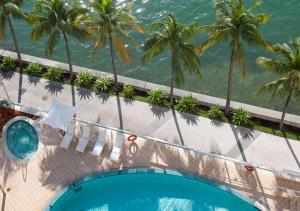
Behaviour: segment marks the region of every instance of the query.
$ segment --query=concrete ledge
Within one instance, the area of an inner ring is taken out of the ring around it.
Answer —
[[[276,122],[280,122],[281,112],[269,109],[251,105],[246,104],[238,102],[232,101],[231,104],[231,109],[235,109],[241,107],[250,112],[253,117],[269,121]],[[220,105],[221,107],[225,107],[226,100],[224,99],[206,95],[196,93],[179,89],[174,89],[175,98],[179,98],[183,96],[192,95],[198,99],[201,105],[207,106],[216,105]],[[121,84],[127,84],[131,85],[138,90],[143,91],[149,91],[155,89],[162,89],[169,93],[169,86],[160,85],[144,81],[123,76],[119,76],[118,79]],[[68,64],[47,59],[43,58],[36,57],[24,54],[22,54],[22,58],[25,63],[39,63],[47,67],[55,66],[59,66],[68,71]],[[110,73],[103,72],[96,70],[87,68],[74,65],[73,64],[74,72],[77,73],[84,71],[90,72],[98,77],[103,75],[111,77],[114,76]],[[300,127],[300,116],[291,114],[286,114],[285,120],[285,124],[295,127]],[[17,59],[17,56],[15,52],[0,49],[0,57],[11,57]]]

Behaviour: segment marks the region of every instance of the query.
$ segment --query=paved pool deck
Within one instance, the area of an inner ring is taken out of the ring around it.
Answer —
[[[272,172],[258,168],[252,173],[246,171],[242,164],[169,145],[165,143],[145,139],[140,137],[134,142],[125,141],[128,135],[124,135],[124,143],[120,158],[117,162],[111,161],[109,158],[113,146],[112,138],[115,134],[108,130],[106,133],[106,143],[100,157],[95,157],[90,154],[93,148],[98,129],[94,127],[91,132],[93,135],[84,153],[76,152],[76,146],[81,135],[84,124],[76,121],[75,128],[75,135],[68,150],[59,148],[62,138],[58,131],[45,126],[37,128],[40,133],[40,148],[39,153],[28,162],[24,162],[16,161],[7,156],[4,150],[2,139],[0,139],[0,186],[7,191],[5,195],[0,192],[0,206],[1,210],[10,211],[40,211],[44,210],[51,200],[57,195],[60,190],[81,178],[95,173],[120,170],[130,168],[149,168],[170,169],[188,173],[192,175],[200,176],[223,185],[250,199],[258,205],[264,205],[264,210],[285,211],[296,211],[300,209],[300,200],[296,196],[295,190],[300,191],[300,183],[291,181],[276,175]],[[222,209],[222,207],[214,207],[211,209]]]
[[[209,119],[193,115],[181,113],[164,108],[153,106],[146,103],[128,100],[121,97],[114,96],[110,96],[106,94],[97,95],[89,90],[74,87],[74,95],[76,103],[79,107],[77,114],[77,118],[88,121],[97,123],[104,125],[134,132],[141,135],[153,137],[165,140],[170,143],[174,144],[181,145],[206,152],[211,152],[232,158],[280,170],[286,169],[291,171],[300,172],[300,142],[279,137],[257,131],[252,131],[225,123],[216,122]],[[48,112],[53,98],[55,98],[65,103],[72,104],[71,86],[63,84],[16,73],[12,73],[3,77],[3,82],[10,98],[14,102],[20,102],[25,105],[37,108]],[[5,96],[2,88],[0,95]]]

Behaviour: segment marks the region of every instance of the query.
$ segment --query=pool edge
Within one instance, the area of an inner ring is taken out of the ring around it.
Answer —
[[[119,170],[115,170],[100,172],[95,173],[84,177],[75,182],[72,183],[65,187],[57,193],[45,207],[44,211],[51,211],[51,207],[57,202],[62,195],[71,190],[75,186],[81,183],[89,181],[95,179],[99,178],[123,175],[130,174],[146,174],[150,173],[155,174],[163,174],[177,176],[197,180],[204,183],[215,186],[217,188],[229,193],[247,203],[248,203],[259,210],[264,211],[269,210],[263,205],[259,202],[251,199],[239,193],[231,188],[222,185],[217,182],[204,177],[181,171],[154,167],[142,167],[140,168],[127,168]]]
[[[1,139],[2,141],[3,147],[6,154],[9,158],[14,160],[17,161],[26,162],[36,157],[39,153],[41,149],[41,144],[40,139],[41,141],[40,133],[35,123],[36,123],[36,121],[28,117],[24,116],[18,116],[11,119],[3,126]],[[12,154],[7,145],[6,134],[7,136],[7,130],[11,124],[12,124],[17,121],[21,121],[20,120],[28,122],[35,130],[36,133],[38,138],[38,148],[36,152],[31,156],[27,158],[23,159],[21,159]]]

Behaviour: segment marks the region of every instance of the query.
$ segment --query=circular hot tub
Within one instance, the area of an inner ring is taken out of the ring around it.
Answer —
[[[34,123],[32,119],[23,116],[21,117],[17,117],[9,121],[4,127],[2,132],[3,136],[4,146],[9,156],[19,160],[26,160],[30,158],[37,153],[39,146],[39,136],[37,131],[33,124]]]

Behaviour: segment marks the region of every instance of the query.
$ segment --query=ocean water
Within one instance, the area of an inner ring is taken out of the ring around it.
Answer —
[[[218,188],[216,186],[207,184],[200,181],[177,176],[157,174],[127,174],[129,175],[113,176],[90,180],[82,184],[78,192],[71,189],[60,197],[57,202],[53,204],[51,211],[69,210],[78,211],[129,211],[127,210],[136,211],[189,211],[193,210],[198,211],[202,210],[221,211],[236,211],[240,210],[247,211],[253,211],[258,210],[250,204],[233,195]]]
[[[166,13],[173,12],[181,23],[199,22],[201,24],[211,24],[215,19],[215,13],[210,0],[134,0],[135,6],[134,13],[137,17],[141,25],[145,26],[150,23],[159,19],[163,19]],[[198,81],[193,75],[186,74],[185,83],[178,88],[218,97],[225,98],[227,86],[227,74],[230,56],[229,43],[222,43],[207,51],[201,58],[201,64],[202,80]],[[271,72],[266,71],[256,65],[255,61],[258,56],[271,56],[264,50],[244,45],[246,50],[248,74],[246,80],[242,80],[241,70],[237,67],[234,72],[233,93],[232,100],[277,110],[281,110],[285,99],[281,98],[270,101],[268,99],[269,94],[260,96],[254,98],[253,93],[258,87],[280,77]],[[261,31],[266,39],[274,43],[279,43],[286,42],[291,38],[300,36],[299,20],[300,16],[300,0],[294,0],[285,1],[279,0],[264,0],[264,6],[258,12],[265,12],[271,15],[270,23],[261,27]],[[170,81],[170,52],[167,51],[147,64],[142,66],[140,60],[143,51],[132,49],[132,56],[133,60],[130,66],[124,65],[118,62],[117,66],[119,74],[130,77],[165,85],[169,85]],[[71,39],[71,47],[74,64],[81,66],[92,68],[107,72],[111,72],[111,64],[109,50],[108,48],[100,49],[97,54],[95,59],[90,58],[92,47],[91,42],[80,43],[74,39]],[[21,46],[22,52],[36,56],[45,57],[44,50],[46,43],[46,38],[36,42],[30,41],[29,36],[31,29],[24,21],[18,20],[13,20]],[[51,59],[66,62],[67,60],[62,38]],[[9,32],[7,38],[0,41],[0,47],[8,48],[12,48],[12,42]],[[300,114],[299,102],[293,101],[289,108],[289,113]],[[199,44],[207,38],[207,35],[199,33],[192,41]],[[141,34],[133,33],[133,35],[141,44],[147,36],[147,33]],[[23,6],[26,11],[30,11],[34,4],[34,0],[30,0]],[[118,0],[119,3],[132,2],[128,0]],[[255,0],[245,0],[246,6]],[[81,4],[88,4],[88,0],[82,0]]]

